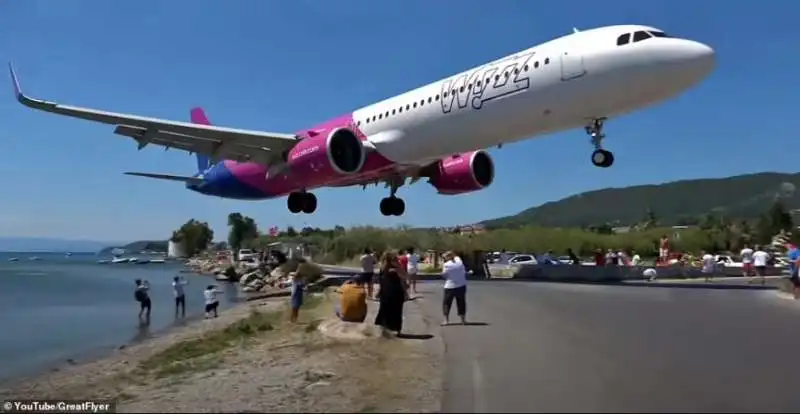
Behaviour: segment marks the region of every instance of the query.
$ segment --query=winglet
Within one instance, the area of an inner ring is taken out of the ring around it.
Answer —
[[[13,66],[11,62],[9,62],[8,65],[14,89],[15,95],[15,97],[19,100],[20,100],[25,97],[24,96],[21,91],[20,85],[16,74]]]

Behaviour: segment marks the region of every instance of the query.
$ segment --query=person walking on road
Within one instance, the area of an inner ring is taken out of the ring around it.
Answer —
[[[702,252],[702,273],[704,274],[704,278],[706,282],[712,281],[717,267],[717,262],[714,256],[706,252]]]
[[[449,325],[449,317],[453,301],[455,300],[458,314],[462,324],[466,324],[466,299],[467,279],[466,270],[462,261],[452,251],[447,251],[444,256],[446,261],[443,266],[443,270],[442,275],[445,279],[443,296],[443,312],[444,318],[443,325]]]

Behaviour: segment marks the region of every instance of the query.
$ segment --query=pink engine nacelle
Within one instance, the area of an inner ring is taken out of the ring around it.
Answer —
[[[492,184],[494,177],[494,164],[488,153],[482,150],[478,150],[451,156],[440,161],[437,166],[429,181],[437,190],[440,194],[453,195],[471,192],[483,189]]]
[[[327,133],[302,139],[289,151],[286,157],[287,164],[291,169],[293,175],[308,185],[319,185],[336,178],[358,173],[364,166],[366,155],[362,142],[352,130],[343,127],[334,129]]]

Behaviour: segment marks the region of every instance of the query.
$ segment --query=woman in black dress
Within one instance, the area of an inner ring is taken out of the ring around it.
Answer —
[[[380,267],[380,295],[379,310],[375,320],[375,324],[389,331],[396,332],[398,335],[402,329],[403,313],[403,307],[406,296],[406,290],[405,271],[400,264],[397,254],[393,252],[385,252],[381,258]]]

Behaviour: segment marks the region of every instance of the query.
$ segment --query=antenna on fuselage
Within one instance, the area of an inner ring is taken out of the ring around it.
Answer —
[[[579,33],[579,30],[577,28],[573,27],[573,33]]]

